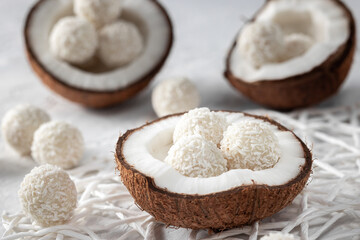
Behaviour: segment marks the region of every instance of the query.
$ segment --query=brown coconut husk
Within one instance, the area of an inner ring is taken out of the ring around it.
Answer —
[[[61,78],[55,77],[46,67],[46,65],[42,64],[31,48],[29,40],[29,25],[31,24],[31,20],[37,9],[40,5],[49,0],[39,0],[31,9],[28,14],[26,20],[24,30],[25,49],[28,60],[31,66],[34,71],[45,85],[58,94],[69,100],[83,105],[88,107],[97,108],[102,108],[112,106],[120,103],[134,96],[144,89],[161,69],[170,52],[173,41],[173,29],[171,21],[166,11],[160,3],[156,1],[153,1],[166,17],[168,25],[169,25],[171,30],[170,35],[170,40],[168,45],[163,47],[167,49],[164,55],[155,67],[151,70],[143,74],[143,76],[127,87],[113,91],[94,91],[77,88],[64,83]]]
[[[283,185],[275,186],[258,185],[256,184],[241,186],[226,191],[203,195],[193,195],[174,193],[157,187],[153,178],[140,172],[132,166],[128,164],[124,154],[124,145],[128,138],[134,133],[142,130],[143,127],[150,125],[163,120],[170,116],[167,116],[146,124],[136,129],[130,130],[120,137],[117,143],[115,156],[117,167],[120,172],[121,179],[135,200],[136,204],[153,216],[156,220],[172,226],[196,229],[211,229],[222,230],[237,227],[255,222],[270,216],[279,211],[291,203],[296,196],[300,193],[306,184],[311,173],[312,161],[312,156],[310,151],[300,139],[296,137],[301,144],[304,152],[305,164],[302,168],[300,173],[287,183]],[[291,131],[269,118],[245,114],[245,115],[264,120],[276,126],[280,131]]]
[[[289,110],[306,107],[317,104],[333,95],[337,92],[347,76],[352,64],[356,47],[356,30],[354,18],[350,10],[339,0],[332,0],[345,11],[349,21],[350,34],[349,39],[334,52],[325,62],[308,72],[298,75],[279,80],[265,80],[252,83],[247,82],[242,79],[235,76],[230,69],[230,57],[237,44],[235,40],[228,54],[226,61],[226,68],[224,75],[231,85],[248,98],[260,104],[270,108],[281,110]],[[257,15],[261,13],[260,10],[252,21],[255,21]],[[268,4],[272,0],[268,0],[264,7]]]

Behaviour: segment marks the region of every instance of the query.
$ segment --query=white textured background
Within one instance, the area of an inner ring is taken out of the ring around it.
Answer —
[[[51,115],[53,119],[65,120],[78,126],[84,134],[89,154],[106,156],[111,159],[119,133],[138,126],[156,117],[152,110],[150,100],[151,89],[157,81],[170,76],[186,75],[193,80],[200,90],[202,98],[202,105],[216,109],[246,110],[260,107],[244,98],[237,92],[231,88],[222,75],[224,68],[224,59],[228,49],[244,20],[250,17],[261,5],[264,1],[256,0],[251,1],[239,0],[166,0],[161,1],[167,9],[174,23],[175,39],[174,45],[167,62],[162,70],[150,87],[135,98],[117,107],[104,110],[85,109],[56,95],[41,84],[28,65],[24,54],[22,33],[24,19],[29,7],[35,2],[27,0],[0,0],[0,119],[9,108],[19,103],[29,102],[46,109]],[[22,178],[34,165],[31,159],[25,158],[21,159],[4,145],[3,141],[0,136],[0,213],[4,210],[14,212],[19,210],[19,203],[17,197],[17,191]],[[318,107],[350,105],[360,101],[360,60],[356,58],[350,75],[338,95],[326,101]],[[360,0],[346,0],[357,20],[360,16]]]

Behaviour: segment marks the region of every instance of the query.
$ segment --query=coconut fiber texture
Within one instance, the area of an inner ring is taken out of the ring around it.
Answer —
[[[313,110],[299,111],[286,114],[269,111],[253,111],[254,114],[267,115],[291,129],[310,146],[315,159],[313,163],[313,173],[303,191],[289,205],[279,212],[253,224],[216,233],[209,233],[208,229],[194,230],[179,228],[172,228],[156,221],[152,216],[138,208],[130,194],[120,180],[119,172],[114,173],[114,160],[101,160],[90,156],[85,158],[82,165],[67,172],[74,180],[78,193],[78,206],[69,222],[64,225],[54,227],[44,228],[31,224],[31,220],[21,212],[13,213],[3,213],[2,221],[5,231],[2,239],[6,240],[23,238],[28,239],[79,239],[83,240],[96,239],[147,239],[152,240],[171,239],[178,240],[189,239],[193,240],[198,239],[248,239],[255,240],[273,231],[280,231],[293,234],[301,239],[340,240],[360,240],[360,136],[360,105],[349,107],[343,107],[320,110]],[[98,150],[99,144],[93,147]]]
[[[208,228],[222,230],[240,226],[246,224],[250,224],[276,213],[289,204],[304,187],[310,175],[312,162],[312,157],[310,152],[306,145],[298,139],[301,143],[304,151],[305,164],[299,175],[285,185],[275,186],[258,185],[240,186],[230,190],[206,195],[190,195],[173,193],[157,187],[152,178],[145,175],[132,168],[126,161],[123,154],[123,145],[129,136],[135,132],[140,131],[142,127],[128,131],[118,141],[116,152],[116,159],[121,176],[123,182],[140,207],[155,217],[155,219],[168,225],[196,229],[201,229]],[[289,131],[284,127],[273,121],[263,117],[256,117],[277,126],[280,131]],[[165,119],[165,117],[157,120],[149,124]]]

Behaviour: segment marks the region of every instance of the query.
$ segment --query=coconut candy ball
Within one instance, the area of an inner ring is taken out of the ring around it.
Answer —
[[[228,163],[227,167],[230,169],[250,169],[256,171],[271,168],[278,162],[281,156],[281,153],[278,139],[271,129],[266,124],[253,121],[243,121],[233,124],[228,127],[221,142],[220,147],[223,154]]]
[[[34,139],[31,150],[32,150],[32,156],[38,164],[46,164],[46,163],[55,165],[65,169],[68,169],[78,165],[83,155],[84,149],[84,143],[82,135],[80,131],[75,127],[67,123],[59,121],[53,121],[42,125],[34,134]]]
[[[49,115],[43,110],[34,106],[26,104],[22,104],[24,105],[19,105],[8,111],[5,115],[2,121],[2,132],[4,140],[17,152],[21,155],[29,155],[31,151],[31,147],[34,133],[40,126],[42,124],[49,121],[50,119]]]
[[[143,38],[135,24],[121,20],[106,26],[100,30],[99,37],[99,44],[98,55],[100,59],[103,63],[109,67],[118,67],[129,63],[138,57],[143,50],[144,46]]]
[[[200,100],[200,96],[194,84],[186,78],[172,78],[162,82],[156,86],[152,93],[152,105],[154,110],[159,117],[162,117],[166,115],[188,111],[199,106]]]
[[[123,0],[74,0],[74,11],[76,15],[88,21],[93,24],[96,28],[100,28],[107,24],[108,24],[116,20],[120,15],[122,10]]]
[[[69,16],[61,19],[56,23],[51,32],[49,41],[51,52],[58,58],[73,64],[82,64],[86,62],[91,59],[94,55],[98,46],[98,38],[95,27],[90,23],[83,19],[76,17]]]
[[[294,236],[295,235],[290,234],[286,234],[279,232],[274,232],[276,233],[271,233],[267,235],[262,237],[260,240],[296,240],[299,239]]]
[[[37,224],[45,227],[62,224],[68,220],[72,215],[77,203],[77,193],[75,185],[66,172],[57,166],[47,164],[35,168],[28,174],[24,178],[19,189],[18,194],[22,208],[25,214],[33,219]]]
[[[220,151],[215,144],[211,142],[206,140],[199,135],[193,135],[189,136],[186,136],[178,140],[170,149],[166,158],[165,157],[165,162],[169,164],[179,172],[184,175],[190,177],[199,177],[203,178],[217,176],[227,171],[227,161],[223,157]]]
[[[285,50],[283,56],[283,60],[288,60],[302,55],[310,49],[310,48],[313,44],[313,42],[312,38],[304,34],[298,33],[294,33],[285,37]]]
[[[173,135],[173,142],[175,143],[181,138],[185,136],[198,135],[202,136],[205,140],[213,142],[215,145],[219,145],[220,142],[223,137],[223,133],[226,129],[228,124],[225,117],[224,117],[218,113],[210,111],[208,108],[196,108],[183,115],[175,127]]]
[[[238,39],[239,49],[241,53],[255,68],[259,68],[264,65],[268,63],[278,62],[279,58],[283,51],[284,43],[284,39],[283,32],[277,24],[265,22],[253,22],[246,25],[240,35]]]

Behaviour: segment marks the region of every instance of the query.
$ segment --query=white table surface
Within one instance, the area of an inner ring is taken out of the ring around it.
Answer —
[[[202,105],[214,109],[245,110],[261,107],[244,98],[227,83],[223,77],[224,59],[236,33],[246,19],[250,17],[263,2],[259,0],[254,1],[236,0],[181,0],[162,0],[174,23],[175,41],[169,58],[162,70],[156,77],[154,82],[144,91],[135,98],[116,107],[103,110],[96,110],[84,108],[58,96],[42,85],[30,68],[24,54],[22,33],[25,16],[34,1],[24,0],[1,0],[0,5],[0,119],[7,110],[19,103],[31,103],[47,110],[54,119],[65,120],[79,126],[85,138],[87,149],[91,150],[91,154],[111,158],[119,133],[138,126],[157,117],[151,107],[150,97],[152,88],[159,80],[173,76],[187,76],[195,82],[199,89],[202,97]],[[10,149],[5,145],[3,140],[0,136],[0,212],[4,211],[15,212],[20,209],[17,193],[21,180],[36,164],[29,158],[20,158]],[[316,107],[349,105],[360,102],[360,59],[356,58],[350,74],[339,94]],[[358,20],[360,16],[360,1],[354,0],[345,0]],[[4,231],[0,227],[0,234]]]

